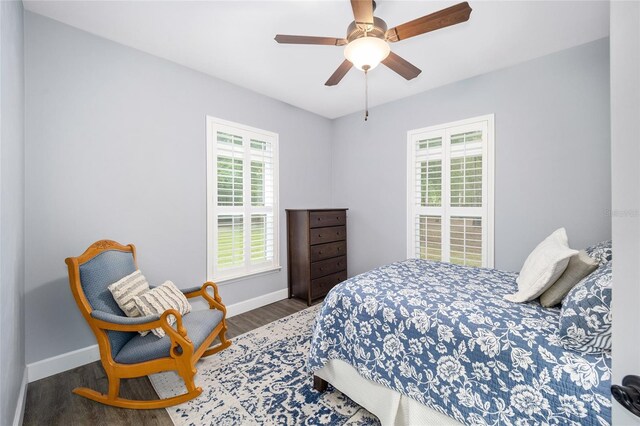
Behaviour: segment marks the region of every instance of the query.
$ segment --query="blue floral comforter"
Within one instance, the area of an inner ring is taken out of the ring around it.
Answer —
[[[311,372],[321,369],[329,359],[339,359],[353,365],[363,377],[393,389],[467,425],[538,424],[609,425],[611,420],[610,383],[611,355],[585,355],[563,349],[557,334],[560,309],[543,308],[536,302],[517,304],[504,300],[503,295],[516,292],[515,273],[412,259],[382,267],[352,278],[335,287],[327,296],[317,319],[311,345],[309,368]]]

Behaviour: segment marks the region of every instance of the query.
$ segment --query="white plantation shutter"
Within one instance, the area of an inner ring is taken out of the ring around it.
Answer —
[[[416,228],[417,236],[415,243],[415,249],[416,257],[437,261],[442,261],[442,216],[426,215],[419,214],[416,216],[417,224]]]
[[[208,243],[207,257],[208,279],[218,281],[242,277],[279,268],[277,240],[278,225],[277,194],[278,185],[277,172],[277,134],[209,117],[207,121],[208,225]]]
[[[449,221],[450,225],[450,238],[449,242],[450,246],[449,257],[449,261],[452,263],[471,266],[486,266],[486,262],[483,262],[483,254],[482,217],[451,216]]]
[[[243,215],[227,215],[221,214],[217,216],[217,224],[216,228],[217,238],[217,244],[216,269],[221,270],[234,268],[243,266],[245,262],[244,255],[244,243],[243,239],[244,233],[244,219]]]
[[[251,139],[250,144],[251,170],[250,183],[251,187],[250,194],[251,212],[250,260],[253,265],[272,262],[274,254],[274,171],[273,163],[274,154],[272,141]]]
[[[435,133],[414,140],[412,147],[415,151],[415,155],[413,163],[414,177],[413,185],[415,190],[413,200],[416,209],[412,219],[415,223],[415,242],[413,246],[417,257],[439,261],[443,260],[442,253],[442,224],[443,168],[443,135]]]
[[[408,256],[472,266],[493,267],[493,175],[493,115],[408,132]]]

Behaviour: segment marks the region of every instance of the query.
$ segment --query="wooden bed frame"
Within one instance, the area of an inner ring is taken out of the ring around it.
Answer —
[[[320,392],[324,392],[326,390],[328,386],[328,382],[325,380],[315,375],[313,377],[313,387],[316,391]]]

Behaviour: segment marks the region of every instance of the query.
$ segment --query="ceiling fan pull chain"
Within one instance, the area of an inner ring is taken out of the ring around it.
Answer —
[[[365,78],[365,116],[364,121],[368,121],[368,114],[369,116],[368,107],[368,71],[370,67],[366,65],[363,67]]]

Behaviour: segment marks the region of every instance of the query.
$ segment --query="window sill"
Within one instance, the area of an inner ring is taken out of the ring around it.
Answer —
[[[266,269],[257,271],[239,275],[234,276],[230,276],[219,279],[214,278],[210,280],[221,286],[224,286],[236,282],[265,275],[276,273],[281,271],[281,266],[276,266]]]

